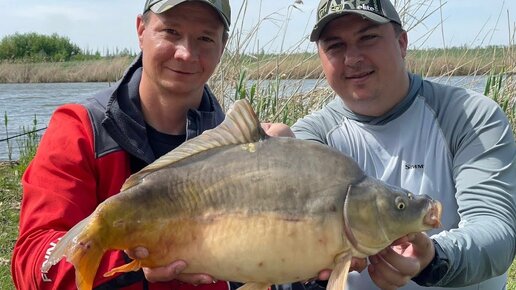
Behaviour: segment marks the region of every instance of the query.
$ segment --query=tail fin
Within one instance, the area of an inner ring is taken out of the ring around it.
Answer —
[[[64,235],[57,244],[47,261],[43,265],[41,271],[46,274],[51,266],[55,265],[65,256],[68,262],[74,264],[76,275],[76,282],[78,290],[91,290],[92,288],[94,279],[102,257],[105,251],[106,251],[100,242],[98,230],[98,225],[92,224],[92,215],[77,224]]]

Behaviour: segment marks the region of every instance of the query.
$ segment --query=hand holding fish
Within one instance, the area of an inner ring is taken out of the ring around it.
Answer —
[[[420,273],[432,260],[435,254],[435,249],[432,240],[424,233],[410,234],[399,239],[394,242],[390,246],[373,256],[369,257],[371,263],[368,268],[369,273],[374,283],[381,289],[396,289],[405,285],[413,277]]]
[[[182,282],[195,285],[204,284],[210,284],[214,282],[214,279],[210,276],[206,274],[187,274],[181,273],[187,266],[186,262],[182,260],[177,260],[165,266],[154,268],[142,267],[143,271],[147,281],[152,282],[162,282],[174,280],[178,280]],[[142,259],[146,258],[149,254],[148,250],[143,247],[138,247],[131,250],[127,250],[126,252],[130,258],[135,259]]]
[[[294,134],[288,125],[281,123],[261,123],[261,126],[267,135],[275,137],[291,137],[295,138]]]

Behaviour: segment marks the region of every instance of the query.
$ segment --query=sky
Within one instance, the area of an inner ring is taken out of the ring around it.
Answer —
[[[92,52],[98,51],[102,53],[126,49],[135,52],[139,51],[136,34],[136,16],[143,10],[144,0],[0,0],[0,38],[17,33],[33,32],[49,35],[54,33],[68,38],[82,49]],[[438,48],[458,46],[475,47],[479,46],[516,44],[515,36],[516,24],[516,0],[392,0],[400,13],[404,26],[409,32],[409,48]],[[294,4],[295,0],[230,0],[232,8],[231,49],[239,49],[247,52],[314,51],[316,46],[308,41],[308,36],[315,22],[315,10],[319,0],[302,0],[303,4]]]

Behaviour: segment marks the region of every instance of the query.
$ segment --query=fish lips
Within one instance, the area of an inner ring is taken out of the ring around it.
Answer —
[[[437,228],[441,227],[442,205],[439,201],[435,200],[431,200],[428,206],[428,210],[425,216],[424,215],[423,223],[431,228]]]

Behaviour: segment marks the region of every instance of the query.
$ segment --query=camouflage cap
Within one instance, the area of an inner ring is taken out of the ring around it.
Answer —
[[[317,21],[310,36],[310,41],[317,41],[325,26],[334,19],[349,13],[359,14],[368,19],[378,23],[387,23],[392,21],[401,25],[401,20],[395,8],[389,0],[321,0],[317,10]]]
[[[216,10],[220,17],[225,27],[226,31],[229,31],[231,20],[231,11],[230,7],[229,0],[146,0],[144,9],[144,13],[150,10],[157,14],[162,13],[179,4],[184,2],[191,1],[195,1],[204,2],[210,5]]]

